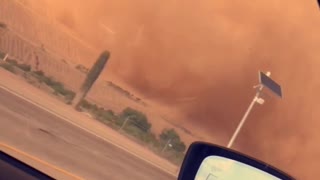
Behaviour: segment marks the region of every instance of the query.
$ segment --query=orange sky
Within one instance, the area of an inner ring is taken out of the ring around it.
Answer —
[[[183,122],[208,132],[226,142],[249,104],[254,93],[252,86],[257,84],[257,70],[271,70],[273,78],[283,85],[284,99],[280,101],[275,98],[267,97],[265,105],[256,107],[250,117],[236,144],[236,149],[260,158],[280,167],[302,179],[312,179],[320,174],[316,169],[319,165],[320,149],[318,142],[320,137],[318,120],[320,116],[318,88],[319,90],[318,69],[320,62],[320,14],[316,1],[296,0],[287,1],[267,0],[250,1],[246,0],[234,0],[228,4],[226,0],[182,0],[151,1],[147,0],[95,0],[87,1],[83,0],[70,4],[63,0],[56,0],[49,3],[55,17],[69,19],[73,27],[82,37],[101,49],[110,49],[112,58],[108,67],[111,73],[116,75],[146,97],[169,107],[175,108],[185,117]],[[112,32],[103,30],[98,21],[103,22]],[[180,102],[186,98],[192,100]]]

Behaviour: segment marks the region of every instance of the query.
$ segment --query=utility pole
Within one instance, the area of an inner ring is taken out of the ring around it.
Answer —
[[[6,54],[3,59],[4,63],[6,61],[9,55],[10,54]]]
[[[260,104],[260,105],[264,104],[264,98],[263,100],[260,96],[264,87],[266,87],[278,96],[282,97],[281,88],[278,84],[271,79],[269,78],[271,74],[272,73],[268,72],[265,74],[264,75],[261,71],[259,75],[260,82],[261,83],[253,88],[258,88],[258,90],[241,120],[227,145],[228,148],[231,148],[239,133],[242,128],[248,117],[248,116],[256,103]]]
[[[171,141],[173,140],[171,139],[169,139],[166,143],[164,147],[161,152],[161,153],[165,152],[165,151],[169,145],[170,148],[171,147],[172,147]]]
[[[128,118],[127,116],[124,122],[120,128],[119,131],[121,131],[125,126],[132,116],[128,116]]]

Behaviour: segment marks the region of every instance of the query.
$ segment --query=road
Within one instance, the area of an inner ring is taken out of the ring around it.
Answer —
[[[0,88],[0,141],[11,145],[23,151],[61,168],[85,179],[99,179],[103,180],[107,179],[122,180],[130,179],[135,180],[150,180],[170,180],[176,179],[172,176],[155,167],[151,166],[147,163],[108,143],[96,137],[45,111],[21,99]]]

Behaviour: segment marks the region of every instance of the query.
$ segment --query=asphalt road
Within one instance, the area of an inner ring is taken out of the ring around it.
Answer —
[[[0,88],[0,141],[14,146],[23,151],[39,158],[81,177],[92,180],[99,179],[103,180],[108,179],[113,180],[171,180],[176,179],[172,176],[151,165],[100,139],[43,110],[21,99]]]

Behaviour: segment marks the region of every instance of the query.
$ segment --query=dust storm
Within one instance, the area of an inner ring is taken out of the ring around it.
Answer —
[[[320,173],[317,169],[319,165],[320,147],[317,143],[320,137],[319,128],[319,96],[318,92],[319,88],[320,40],[320,14],[315,1],[277,1],[273,0],[247,1],[235,0],[231,2],[220,0],[211,1],[207,0],[197,1],[187,0],[157,1],[141,0],[137,1],[123,0],[97,0],[72,2],[63,0],[47,1],[52,10],[52,15],[99,49],[110,49],[112,56],[108,73],[115,75],[146,98],[173,109],[183,115],[183,119],[177,121],[193,126],[219,139],[216,143],[225,145],[254,95],[255,91],[252,87],[258,83],[257,78],[258,70],[271,71],[271,76],[283,86],[284,96],[282,101],[266,94],[266,105],[256,106],[238,140],[235,148],[280,167],[301,179],[312,179]],[[102,23],[111,31],[103,30]],[[183,99],[192,99],[184,102]]]

